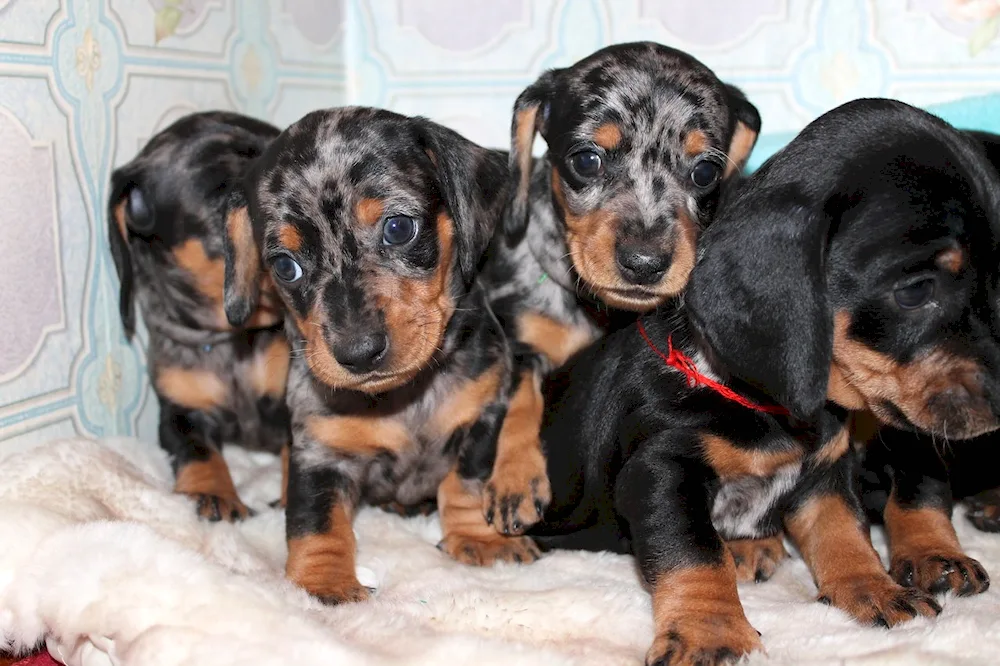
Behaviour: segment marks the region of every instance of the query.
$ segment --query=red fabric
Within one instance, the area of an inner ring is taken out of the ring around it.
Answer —
[[[638,328],[641,335],[651,349],[664,360],[667,365],[681,372],[687,377],[688,385],[692,388],[703,386],[712,390],[725,398],[749,409],[771,414],[788,415],[789,413],[786,408],[776,405],[761,405],[751,401],[737,393],[728,387],[700,373],[692,359],[673,347],[671,336],[667,338],[668,353],[665,354],[657,348],[647,334],[642,321],[637,320]]]
[[[16,662],[11,666],[63,666],[62,664],[51,657],[47,650],[42,650],[41,652]]]

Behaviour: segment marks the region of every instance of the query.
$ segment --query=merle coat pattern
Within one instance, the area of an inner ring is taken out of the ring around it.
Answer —
[[[760,130],[760,115],[739,90],[720,81],[709,69],[688,54],[658,44],[646,42],[609,46],[567,68],[548,71],[518,97],[515,105],[509,162],[514,189],[512,203],[485,265],[483,277],[493,307],[509,336],[522,344],[514,392],[493,471],[483,497],[487,518],[503,533],[515,535],[538,520],[550,496],[537,436],[541,377],[589,342],[680,294],[694,263],[697,236],[711,219],[726,186],[740,173]],[[537,133],[547,142],[547,153],[533,161],[530,148]]]
[[[114,171],[111,179],[108,214],[109,242],[120,280],[120,312],[127,337],[134,336],[136,300],[149,334],[147,357],[152,384],[160,403],[159,442],[170,455],[176,475],[176,491],[194,497],[200,515],[213,520],[242,518],[250,512],[238,497],[220,450],[225,442],[276,452],[288,445],[290,434],[284,398],[289,349],[280,329],[281,317],[266,279],[262,287],[265,296],[240,327],[230,326],[223,308],[223,235],[231,182],[240,180],[250,163],[280,131],[265,123],[227,111],[187,115],[153,137],[133,160]]]
[[[350,107],[312,112],[286,130],[268,149],[245,180],[245,206],[235,205],[229,221],[226,305],[230,318],[237,323],[255,306],[257,275],[270,272],[287,311],[286,329],[294,350],[287,395],[293,424],[287,511],[288,577],[314,595],[332,604],[368,596],[355,577],[352,515],[360,503],[418,506],[437,501],[445,535],[439,547],[461,560],[478,563],[535,558],[531,541],[503,538],[483,520],[479,490],[503,416],[511,377],[510,349],[476,278],[477,265],[508,198],[503,154],[486,150],[434,122],[375,109]]]

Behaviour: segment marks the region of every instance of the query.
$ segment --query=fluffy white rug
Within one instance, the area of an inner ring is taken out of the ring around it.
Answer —
[[[639,585],[630,558],[605,554],[557,552],[532,565],[475,569],[456,564],[434,548],[440,534],[436,517],[404,519],[370,509],[358,516],[359,563],[376,574],[379,590],[370,603],[326,609],[283,580],[283,516],[266,504],[278,495],[278,461],[233,450],[227,455],[244,499],[261,513],[240,525],[202,523],[186,500],[170,495],[170,469],[157,446],[130,440],[56,442],[0,460],[0,635],[17,646],[31,645],[46,637],[51,654],[70,666],[121,666],[275,664],[457,664],[638,665],[652,637],[649,598]],[[769,583],[740,587],[749,619],[762,634],[769,654],[752,657],[755,664],[1000,664],[1000,537],[976,533],[960,516],[956,523],[964,546],[993,574],[994,589],[972,599],[945,598],[943,614],[935,621],[918,620],[889,631],[858,627],[840,612],[814,602],[815,588],[801,560],[788,561]]]

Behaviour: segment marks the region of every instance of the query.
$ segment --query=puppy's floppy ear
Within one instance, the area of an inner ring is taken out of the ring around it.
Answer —
[[[825,403],[833,348],[833,327],[826,294],[825,261],[829,220],[821,205],[815,205],[785,186],[761,187],[760,170],[745,182],[739,194],[723,210],[699,241],[700,250],[685,300],[697,329],[711,347],[717,360],[733,375],[753,385],[801,419],[812,421]]]
[[[511,180],[514,188],[510,207],[505,219],[504,231],[509,237],[518,238],[523,234],[528,224],[529,206],[529,193],[532,170],[532,149],[536,133],[541,132],[545,138],[550,110],[558,76],[562,70],[549,70],[519,95],[515,103],[511,132],[511,147],[509,157],[509,167]]]
[[[732,125],[730,144],[727,152],[729,159],[723,176],[727,179],[742,171],[754,147],[761,128],[761,119],[758,111],[741,90],[731,85],[725,84],[726,96],[729,105]]]
[[[111,178],[107,215],[109,244],[120,282],[119,310],[127,340],[131,340],[135,330],[134,271],[129,243],[130,233],[145,234],[152,232],[155,226],[154,211],[149,205],[139,184],[138,184],[127,166],[114,171]]]
[[[223,234],[225,266],[224,283],[224,307],[227,318],[232,326],[242,326],[257,308],[260,295],[260,282],[261,260],[259,244],[248,211],[247,201],[242,188],[237,185],[231,188],[228,200]]]
[[[424,118],[416,118],[415,122],[418,140],[436,168],[440,190],[454,223],[458,263],[464,282],[469,283],[474,277],[481,258],[499,222],[507,201],[509,185],[502,152],[485,149],[454,131]]]

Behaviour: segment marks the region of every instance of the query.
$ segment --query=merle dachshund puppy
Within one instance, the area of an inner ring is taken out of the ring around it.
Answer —
[[[923,591],[899,585],[889,576],[873,548],[856,486],[857,463],[848,430],[851,411],[867,409],[884,422],[953,437],[972,437],[1000,426],[1000,342],[994,334],[998,311],[996,241],[1000,218],[999,182],[979,147],[967,136],[925,112],[890,100],[859,100],[824,114],[750,176],[704,234],[684,302],[656,310],[581,352],[547,380],[542,435],[554,497],[542,521],[529,532],[545,547],[604,549],[633,553],[653,596],[655,638],[647,664],[725,663],[762,646],[760,637],[746,619],[737,592],[737,580],[765,580],[783,554],[781,530],[793,540],[813,574],[820,598],[865,623],[890,626],[919,615],[936,616],[941,606]]]
[[[276,127],[229,111],[187,115],[153,137],[134,159],[112,173],[108,206],[108,232],[111,250],[120,280],[120,311],[127,338],[133,338],[137,300],[149,335],[147,358],[152,385],[160,402],[159,443],[170,454],[176,476],[175,491],[194,498],[199,516],[212,520],[237,520],[250,513],[238,495],[221,451],[224,442],[275,452],[286,450],[291,436],[284,398],[290,349],[281,331],[281,318],[268,277],[257,288],[265,295],[238,328],[229,324],[223,308],[224,273],[223,240],[230,184],[241,179],[248,166],[280,132]]]
[[[226,310],[233,323],[243,323],[257,304],[259,274],[271,274],[286,311],[286,330],[294,348],[288,390],[293,429],[287,508],[288,578],[328,604],[363,599],[369,594],[356,578],[353,515],[360,504],[419,506],[438,500],[444,536],[440,548],[455,556],[476,562],[535,559],[534,544],[504,538],[483,520],[479,487],[492,458],[490,451],[503,418],[511,376],[510,349],[477,278],[477,265],[499,221],[508,197],[505,159],[437,123],[370,108],[350,107],[312,112],[288,128],[268,148],[245,179],[245,202],[235,198],[227,226]],[[470,442],[484,442],[488,453],[482,455]]]
[[[688,54],[651,42],[614,45],[600,50],[569,67],[546,72],[520,95],[515,104],[509,164],[514,187],[512,203],[482,273],[492,306],[510,338],[519,342],[518,370],[492,473],[483,495],[486,518],[504,534],[518,534],[539,519],[551,496],[538,436],[542,409],[541,378],[591,341],[680,294],[694,265],[697,236],[712,218],[725,188],[740,172],[755,143],[761,125],[758,112],[739,90],[720,81],[707,67]],[[531,151],[537,133],[549,147],[544,157],[533,161]]]

